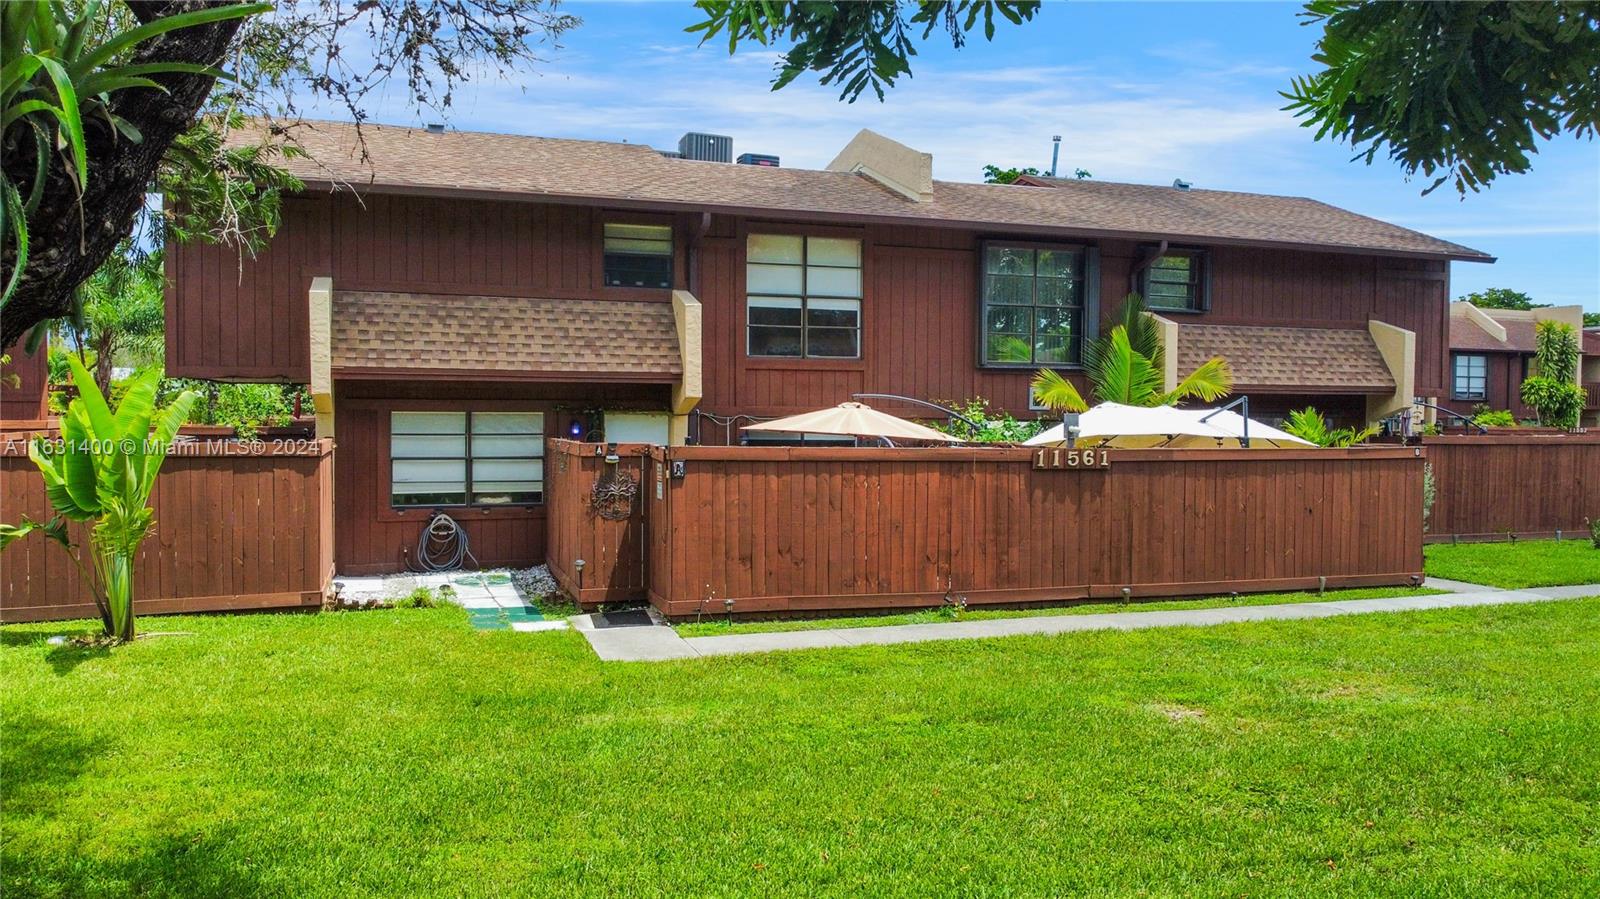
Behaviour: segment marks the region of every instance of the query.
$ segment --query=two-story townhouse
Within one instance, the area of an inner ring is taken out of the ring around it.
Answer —
[[[227,248],[186,244],[168,253],[168,371],[172,376],[311,384],[322,433],[336,438],[336,554],[341,572],[362,573],[403,568],[432,509],[445,508],[467,528],[481,564],[529,563],[543,554],[542,441],[556,435],[726,443],[751,419],[819,408],[864,392],[949,400],[981,395],[1018,415],[1029,415],[1031,374],[1041,366],[1076,372],[1084,347],[1131,289],[1147,294],[1161,313],[1169,379],[1216,352],[1228,357],[1259,416],[1313,403],[1345,421],[1380,418],[1447,391],[1449,261],[1491,261],[1482,253],[1306,199],[1098,182],[990,185],[934,181],[930,156],[864,131],[822,172],[667,157],[647,146],[365,125],[361,141],[351,125],[316,122],[298,133],[309,158],[288,161],[307,189],[285,201],[282,228],[265,253],[243,262]]]
[[[1572,325],[1580,340],[1580,365],[1576,376],[1582,385],[1595,382],[1588,359],[1597,342],[1583,331],[1582,307],[1576,305],[1519,310],[1481,309],[1463,301],[1450,304],[1450,387],[1442,406],[1469,418],[1480,408],[1509,411],[1519,420],[1535,419],[1538,411],[1521,401],[1521,383],[1534,372],[1533,360],[1537,348],[1536,329],[1540,321],[1550,320]],[[1591,390],[1584,417],[1585,424],[1592,420],[1599,391]]]

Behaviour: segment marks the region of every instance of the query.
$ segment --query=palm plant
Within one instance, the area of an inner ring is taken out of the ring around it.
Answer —
[[[1536,324],[1536,350],[1534,358],[1535,375],[1523,380],[1520,390],[1523,403],[1536,408],[1541,425],[1570,429],[1578,427],[1587,394],[1576,382],[1577,365],[1581,354],[1579,337],[1572,325],[1554,320],[1542,320]]]
[[[1283,429],[1287,433],[1305,440],[1320,447],[1343,448],[1365,442],[1379,432],[1377,425],[1369,425],[1359,429],[1352,427],[1333,429],[1319,411],[1312,406],[1305,409],[1291,411]]]
[[[272,9],[269,3],[226,5],[181,13],[123,30],[106,29],[107,14],[99,0],[69,3],[58,0],[11,0],[0,7],[0,145],[7,160],[32,157],[34,166],[26,198],[9,170],[0,179],[0,245],[10,241],[14,249],[10,276],[0,288],[0,308],[11,297],[26,266],[29,251],[28,220],[43,199],[53,154],[60,153],[66,174],[80,198],[91,174],[85,121],[104,120],[111,139],[139,143],[143,136],[129,121],[111,111],[110,94],[132,88],[165,89],[150,76],[182,73],[226,77],[212,66],[174,62],[131,64],[124,62],[134,47],[160,35],[197,25],[258,14]]]
[[[155,408],[160,376],[154,369],[134,378],[113,413],[88,370],[73,355],[66,357],[79,392],[62,417],[60,441],[35,438],[28,453],[43,475],[47,496],[56,514],[46,524],[24,518],[19,526],[0,525],[0,549],[35,530],[65,547],[93,593],[107,637],[120,642],[134,637],[133,586],[135,556],[155,523],[149,500],[157,476],[177,432],[199,395],[186,390],[164,408]],[[87,571],[67,531],[67,521],[94,522],[90,534],[94,572]]]
[[[1097,401],[1144,407],[1170,405],[1192,397],[1211,403],[1231,392],[1234,383],[1231,369],[1223,357],[1212,357],[1180,381],[1172,391],[1163,391],[1164,352],[1157,323],[1147,312],[1143,299],[1137,294],[1130,294],[1123,303],[1119,322],[1106,334],[1089,345],[1085,352],[1085,370],[1092,387],[1092,394]],[[1058,411],[1085,412],[1089,406],[1074,385],[1056,371],[1042,368],[1032,381],[1034,395],[1041,404]]]
[[[78,287],[77,314],[67,320],[82,362],[93,371],[97,386],[109,396],[113,364],[119,358],[128,358],[137,367],[160,362],[164,333],[164,306],[162,264],[160,252],[137,257],[130,252],[116,252],[86,281]]]

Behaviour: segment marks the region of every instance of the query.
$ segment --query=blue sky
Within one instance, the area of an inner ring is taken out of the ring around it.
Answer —
[[[1294,4],[1048,3],[1033,23],[999,29],[992,44],[978,37],[958,52],[937,32],[913,63],[915,75],[879,102],[869,97],[848,105],[807,75],[777,94],[768,89],[776,53],[757,48],[729,57],[722,42],[701,47],[682,29],[699,17],[687,3],[568,3],[562,9],[585,20],[531,72],[480,80],[460,92],[445,118],[457,128],[638,142],[668,149],[686,129],[733,135],[736,152],[776,152],[787,166],[822,168],[859,128],[869,127],[933,155],[936,178],[980,181],[982,164],[1049,167],[1051,134],[1064,135],[1061,171],[1084,167],[1098,179],[1165,184],[1180,176],[1197,187],[1308,196],[1471,246],[1499,257],[1495,265],[1453,264],[1452,294],[1498,285],[1524,290],[1541,302],[1600,308],[1600,143],[1562,137],[1543,146],[1530,174],[1502,177],[1487,191],[1461,199],[1447,186],[1426,197],[1391,164],[1352,162],[1350,148],[1315,140],[1282,107],[1278,93],[1295,74],[1308,72],[1316,30],[1299,25]],[[407,124],[439,120],[440,114],[411,109],[397,90],[370,107],[376,121]]]

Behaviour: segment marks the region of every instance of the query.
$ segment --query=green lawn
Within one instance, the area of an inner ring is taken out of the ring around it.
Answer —
[[[578,633],[473,632],[460,609],[144,619],[145,630],[190,631],[105,652],[46,646],[57,625],[0,629],[1,894],[82,896],[914,895],[1403,896],[1597,895],[1600,880],[1600,599],[1329,619],[828,650],[657,664],[598,663]]]
[[[1169,600],[1141,600],[1129,603],[1114,601],[1083,602],[1072,605],[1015,609],[970,608],[964,611],[949,607],[888,614],[810,619],[789,619],[762,621],[731,621],[726,618],[684,622],[676,625],[681,636],[689,637],[750,633],[849,628],[1006,618],[1191,609],[1376,598],[1406,595],[1426,595],[1447,592],[1435,589],[1400,587],[1381,587],[1329,591],[1325,595],[1309,592],[1250,594],[1232,597],[1217,596]]]
[[[1431,576],[1506,588],[1593,584],[1600,583],[1600,551],[1587,540],[1542,541],[1508,543],[1436,544],[1425,547],[1426,573]]]

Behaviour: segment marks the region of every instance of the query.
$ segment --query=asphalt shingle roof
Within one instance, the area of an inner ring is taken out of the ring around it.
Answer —
[[[514,375],[558,373],[627,376],[654,381],[669,380],[681,374],[682,367],[672,306],[658,301],[600,301],[335,290],[333,300],[332,363],[335,369],[376,369],[503,372]]]
[[[1213,325],[1180,323],[1178,339],[1178,374],[1181,379],[1213,356],[1223,356],[1233,370],[1237,390],[1266,387],[1310,389],[1335,389],[1356,393],[1386,393],[1395,389],[1395,381],[1369,332],[1364,329],[1301,328],[1257,326]]]
[[[1035,185],[996,185],[935,180],[930,201],[916,202],[888,190],[863,175],[840,172],[738,165],[667,158],[643,145],[455,131],[434,134],[423,129],[367,124],[362,127],[365,155],[352,124],[315,121],[293,127],[292,135],[310,157],[283,160],[283,165],[311,186],[341,183],[364,190],[445,194],[538,196],[709,211],[731,211],[920,224],[958,224],[1108,236],[1337,248],[1390,254],[1484,260],[1492,258],[1470,248],[1304,198],[1115,183],[1091,180],[1043,182]],[[236,135],[237,142],[260,139],[255,131]]]

